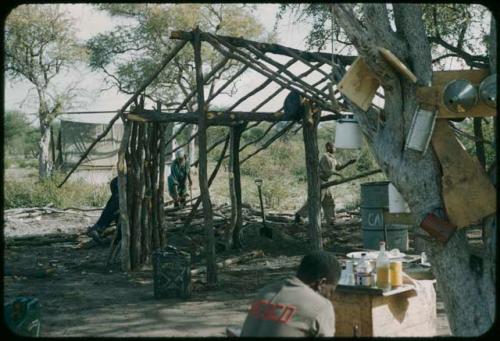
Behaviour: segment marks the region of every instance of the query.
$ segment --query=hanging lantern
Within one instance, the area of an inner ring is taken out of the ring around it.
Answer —
[[[348,149],[360,149],[362,146],[362,135],[361,130],[357,121],[353,115],[345,115],[344,117],[338,120],[336,124],[335,143],[335,148]]]
[[[496,82],[496,74],[493,74],[484,79],[480,84],[479,89],[479,94],[480,98],[484,103],[493,108],[496,108],[497,85]]]
[[[476,89],[469,81],[461,79],[450,81],[446,86],[445,86],[442,99],[444,104],[446,108],[452,112],[457,113],[464,113],[473,108],[477,104],[478,100],[478,94]]]

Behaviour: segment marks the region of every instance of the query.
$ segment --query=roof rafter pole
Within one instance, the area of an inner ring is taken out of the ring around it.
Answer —
[[[274,71],[270,70],[266,67],[262,68],[255,65],[261,64],[247,54],[240,52],[240,54],[244,54],[245,56],[240,56],[232,52],[224,50],[221,45],[217,40],[208,37],[208,42],[223,54],[231,57],[240,61],[245,64],[249,65],[253,69],[267,77],[271,78],[277,83],[291,90],[298,90],[296,87],[297,85],[292,86],[293,82],[285,78],[285,81],[281,80],[282,76]],[[337,111],[319,99],[315,99],[307,93],[303,93],[303,96],[315,102],[322,108],[340,115]],[[231,45],[225,42],[222,42],[223,45]],[[235,48],[230,46],[228,49]],[[244,59],[247,58],[248,60]]]
[[[324,76],[331,77],[328,73],[320,69],[321,65],[322,65],[325,63],[322,61],[318,61],[318,62],[320,65],[314,65],[309,61],[303,58],[298,54],[293,51],[292,51],[287,47],[283,47],[285,51],[287,51],[290,55],[292,57],[297,59],[311,68],[323,74]]]
[[[244,101],[258,92],[262,90],[269,85],[272,81],[271,79],[268,79],[247,94],[234,103],[231,107],[224,111],[229,112],[235,108]],[[297,62],[297,60],[296,59],[292,59],[284,65],[280,65],[280,69],[284,70],[288,67]]]
[[[63,180],[58,186],[59,189],[62,186],[81,163],[87,156],[96,144],[109,132],[112,127],[114,123],[119,117],[123,115],[128,106],[134,102],[142,91],[155,79],[166,66],[177,54],[186,44],[186,41],[181,41],[172,49],[155,72],[147,79],[141,85],[111,120],[106,127],[102,133],[97,137],[81,156],[78,162],[74,165],[70,171]]]
[[[286,69],[281,71],[280,68],[281,64],[273,60],[272,58],[268,57],[263,53],[254,47],[249,44],[246,48],[258,56],[263,60],[274,66],[281,72],[287,75],[292,80],[297,82],[301,85],[312,94],[320,97],[324,97],[325,95],[313,87],[312,87],[301,79]],[[271,71],[273,70],[268,69]],[[282,78],[285,79],[285,77]]]
[[[286,48],[281,45],[273,43],[266,43],[258,42],[236,37],[225,36],[217,35],[218,38],[223,39],[229,42],[234,46],[241,47],[243,43],[250,43],[256,45],[261,51],[288,56],[290,56],[289,51],[292,51],[298,54],[306,60],[314,61],[321,57],[328,59],[332,59],[332,54],[324,52],[309,52],[291,48]],[[191,40],[191,32],[181,31],[173,31],[169,39]],[[353,63],[356,57],[356,56],[339,55],[333,54],[333,58],[338,58],[345,65],[349,65]],[[201,32],[201,40],[207,40],[207,36],[212,36],[212,34],[205,32]]]
[[[213,126],[217,125],[228,126],[233,126],[245,122],[255,122],[266,121],[270,122],[291,121],[289,117],[285,116],[283,112],[252,112],[234,111],[230,112],[222,111],[207,111],[206,126]],[[134,108],[134,111],[126,116],[127,119],[132,121],[147,122],[182,122],[190,124],[199,124],[197,112],[171,113],[159,112],[155,110],[142,109],[138,108]],[[338,119],[338,115],[332,114],[321,116],[321,121],[326,121]]]
[[[203,77],[203,84],[206,85],[215,74],[218,71],[226,65],[230,58],[226,57],[224,57],[224,59],[215,66],[214,67],[207,75]],[[191,90],[191,91],[186,97],[184,100],[174,112],[178,113],[193,97],[196,93],[197,89],[195,88]]]
[[[207,155],[206,151],[207,137],[206,131],[207,129],[207,115],[205,107],[204,90],[204,85],[202,71],[201,42],[199,27],[193,31],[193,39],[192,43],[194,51],[194,55],[197,95],[198,129],[199,157],[199,183],[201,199],[203,203],[203,209],[205,230],[206,246],[205,250],[207,271],[207,286],[212,287],[217,284],[217,269],[215,255],[215,239],[213,227],[213,214],[207,178]]]
[[[248,69],[249,66],[244,64],[245,65],[228,80],[218,89],[210,96],[208,97],[207,102],[209,102],[215,98],[218,95],[237,78],[244,72]],[[229,56],[225,56],[228,57],[229,59]]]

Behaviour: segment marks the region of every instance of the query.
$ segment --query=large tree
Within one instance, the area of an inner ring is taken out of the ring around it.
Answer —
[[[39,176],[42,180],[50,175],[53,165],[50,157],[51,123],[65,105],[73,95],[71,88],[62,90],[52,86],[54,82],[54,77],[59,76],[66,69],[82,59],[84,50],[78,44],[75,36],[73,21],[56,5],[21,5],[13,10],[7,18],[5,29],[5,74],[15,80],[26,80],[30,82],[36,91],[38,99],[38,113],[41,137],[39,143]]]
[[[205,31],[224,35],[243,36],[250,39],[267,40],[271,39],[272,35],[266,35],[262,26],[252,12],[251,5],[233,4],[180,4],[106,4],[97,6],[114,17],[126,19],[126,23],[117,27],[112,31],[100,34],[89,40],[87,44],[91,52],[90,64],[93,69],[103,71],[109,85],[116,87],[123,93],[132,94],[138,86],[152,72],[151,68],[158,64],[165,52],[171,49],[175,42],[169,39],[173,30],[191,30],[196,26]],[[188,44],[146,90],[146,96],[152,99],[161,101],[164,108],[175,108],[195,87],[195,69],[192,46]],[[208,86],[207,98],[215,91],[217,82],[229,79],[237,70],[237,62],[231,60],[215,74]],[[202,52],[204,65],[203,72],[208,71],[223,60],[223,56],[207,46],[203,46]],[[195,95],[187,105],[189,111],[194,112],[197,104]],[[194,161],[194,139],[188,149],[190,160]],[[196,132],[196,125],[190,125],[188,138]],[[234,86],[229,88],[223,93],[231,95],[235,90]]]
[[[419,224],[429,212],[447,220],[441,193],[441,171],[439,162],[431,148],[423,155],[402,148],[410,128],[410,123],[417,104],[416,97],[416,87],[431,84],[433,68],[433,58],[428,29],[425,25],[422,6],[414,4],[396,4],[389,6],[382,4],[363,4],[356,15],[352,5],[332,5],[336,22],[379,80],[384,90],[385,100],[383,109],[379,112],[373,109],[363,112],[353,105],[352,108],[379,164],[387,176],[401,192],[408,203],[416,220]],[[465,229],[458,229],[445,245],[431,239],[426,242],[425,249],[429,255],[435,277],[446,307],[452,333],[458,336],[468,336],[479,335],[487,331],[495,319],[495,246],[492,240],[487,241],[482,255],[471,252]],[[408,65],[418,78],[417,84],[413,84],[393,71],[378,52],[378,47],[387,48]],[[486,67],[488,58],[481,58],[477,61]],[[488,228],[495,228],[497,222],[489,220]],[[380,115],[383,115],[384,121],[380,126]],[[456,17],[457,21],[463,18]]]

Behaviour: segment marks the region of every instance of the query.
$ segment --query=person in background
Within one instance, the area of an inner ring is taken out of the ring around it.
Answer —
[[[336,150],[334,146],[331,142],[327,142],[325,145],[326,152],[321,156],[319,163],[319,175],[321,184],[333,180],[333,175],[341,175],[336,172],[357,161],[353,158],[343,165],[337,165],[335,157],[335,152]],[[332,225],[335,223],[335,202],[333,192],[333,187],[328,187],[330,188],[321,189],[321,196],[320,200],[326,222]],[[308,204],[307,201],[295,215],[295,223],[302,223],[302,217],[308,216]]]
[[[186,181],[189,181],[189,186],[191,189],[192,181],[190,175],[190,166],[187,161],[183,150],[179,149],[176,153],[176,159],[172,162],[170,174],[168,177],[168,190],[170,195],[174,201],[174,207],[178,207],[185,204],[186,198],[188,195],[187,190]]]
[[[335,317],[333,305],[330,300],[340,277],[341,267],[334,254],[326,251],[315,251],[303,257],[296,275],[278,282],[270,284],[259,291],[253,301],[242,328],[240,336],[273,337],[331,337],[335,335]]]
[[[119,220],[119,204],[118,181],[118,177],[116,177],[111,180],[110,184],[111,196],[103,210],[97,222],[93,225],[88,227],[87,235],[97,242],[102,242],[102,238],[101,236],[104,230],[114,222],[118,224]]]

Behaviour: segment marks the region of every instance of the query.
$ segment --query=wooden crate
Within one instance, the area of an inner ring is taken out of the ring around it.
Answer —
[[[336,331],[335,336],[354,336],[355,325],[357,326],[358,336],[367,336],[371,337],[382,336],[392,337],[409,336],[434,336],[436,329],[436,296],[432,281],[417,281],[419,285],[417,291],[411,290],[384,296],[373,292],[349,291],[337,290],[332,300],[335,312]]]

